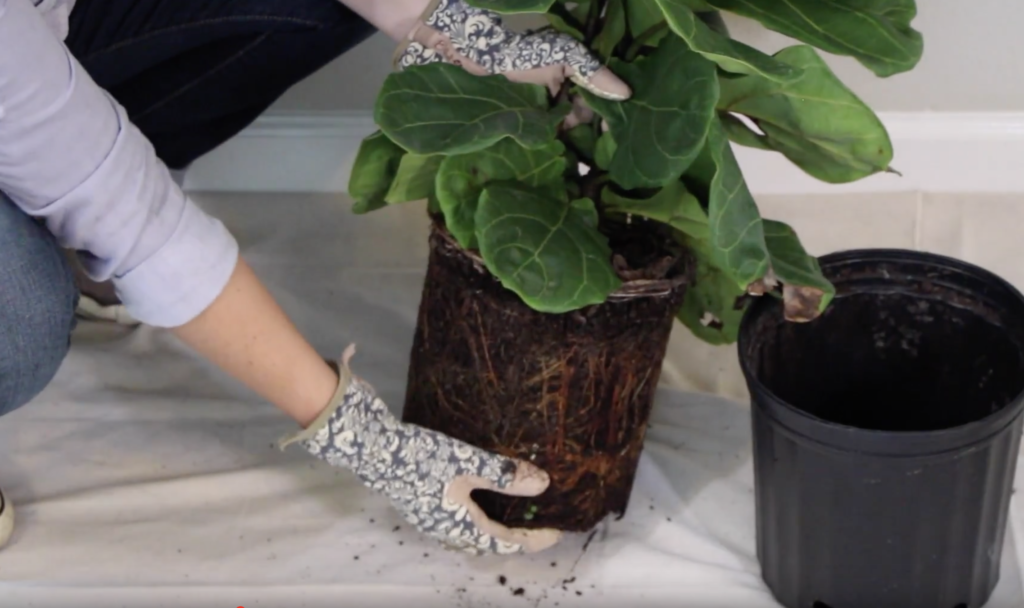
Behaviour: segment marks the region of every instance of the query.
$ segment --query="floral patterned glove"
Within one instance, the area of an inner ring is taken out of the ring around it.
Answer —
[[[492,553],[504,554],[537,552],[556,544],[562,535],[557,530],[529,530],[509,529],[488,518],[469,495],[476,489],[490,490],[514,496],[536,496],[548,489],[549,477],[531,464],[498,456],[430,430],[402,423],[391,414],[370,385],[352,374],[348,365],[355,349],[350,346],[339,364],[339,386],[331,404],[309,428],[282,442],[281,449],[297,442],[314,456],[336,466],[352,470],[370,489],[384,494],[412,525],[449,548],[477,554]]]
[[[554,96],[567,78],[598,96],[612,100],[625,100],[631,96],[631,89],[598,60],[581,42],[566,34],[549,30],[526,34],[515,33],[506,29],[500,14],[468,5],[464,0],[431,0],[422,18],[408,35],[408,40],[397,50],[396,63],[400,70],[412,66],[444,61],[458,65],[477,75],[502,74],[514,81],[546,85]]]

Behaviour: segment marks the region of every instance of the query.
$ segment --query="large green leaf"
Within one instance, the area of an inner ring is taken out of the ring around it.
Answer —
[[[716,120],[709,131],[707,146],[687,177],[702,182],[708,193],[709,236],[706,244],[697,247],[706,252],[706,271],[713,276],[712,281],[731,280],[731,287],[716,285],[712,290],[714,294],[741,293],[763,294],[782,282],[786,318],[798,321],[814,320],[824,309],[834,293],[831,286],[821,273],[816,260],[805,251],[793,230],[782,222],[764,221],[747,186],[720,122]]]
[[[749,190],[721,123],[716,119],[709,130],[705,149],[690,175],[697,177],[706,184],[710,232],[709,240],[711,262],[732,277],[738,288],[745,289],[764,278],[769,268],[769,261],[762,220],[755,201]]]
[[[547,12],[554,2],[554,0],[465,0],[469,5],[501,13],[513,14],[516,13],[542,13]]]
[[[606,12],[602,21],[603,25],[601,30],[594,42],[593,47],[603,61],[607,61],[612,55],[616,47],[625,36],[627,27],[624,0],[607,0]]]
[[[502,182],[488,185],[482,194],[476,216],[477,234],[481,254],[488,268],[507,288],[519,295],[526,304],[537,311],[548,313],[562,313],[603,302],[622,284],[611,264],[611,251],[605,238],[591,224],[593,217],[592,206],[549,197],[542,192],[519,184]]]
[[[377,100],[375,119],[383,132],[396,143],[412,152],[420,154],[453,154],[474,152],[488,147],[508,136],[529,148],[542,146],[554,139],[558,127],[568,108],[549,109],[547,89],[539,85],[514,83],[502,75],[476,76],[460,67],[445,63],[434,63],[393,73],[386,80]]]
[[[655,0],[626,0],[626,6],[627,18],[631,35],[635,38],[647,33],[653,28],[665,22],[665,16]],[[648,40],[649,45],[655,46],[668,30],[665,28],[662,33]]]
[[[886,129],[875,113],[841,82],[812,47],[802,45],[783,49],[776,56],[782,61],[800,68],[804,74],[798,81],[782,85],[755,76],[721,79],[720,110],[749,116],[765,135],[759,136],[751,132],[746,139],[753,139],[757,146],[778,151],[809,174],[827,183],[848,183],[888,169],[893,156],[893,147]],[[739,143],[750,145],[752,141],[744,141],[733,124],[731,136]]]
[[[387,204],[395,204],[428,199],[434,194],[437,172],[444,157],[440,155],[429,156],[413,154],[406,154],[401,161],[395,178],[385,198]]]
[[[565,134],[570,146],[578,152],[582,159],[588,160],[593,160],[598,142],[598,136],[593,127],[593,125],[584,123],[568,130]]]
[[[923,36],[910,26],[917,13],[915,0],[706,0],[717,8],[757,20],[770,29],[834,54],[854,57],[878,76],[885,77],[911,70],[919,61],[923,53]]]
[[[828,306],[835,294],[835,288],[823,275],[817,259],[807,253],[793,228],[785,223],[773,220],[764,220],[765,239],[771,259],[771,267],[775,278],[782,283],[785,316],[789,321],[802,322],[813,320]]]
[[[717,64],[725,71],[746,74],[756,74],[780,82],[792,81],[800,75],[799,69],[780,61],[760,51],[715,31],[690,8],[688,0],[655,0],[664,12],[666,18],[673,31],[685,40],[690,48]]]
[[[738,287],[729,275],[711,262],[709,242],[697,239],[682,238],[683,242],[687,245],[695,265],[694,278],[684,297],[684,301],[676,316],[698,338],[712,345],[722,345],[735,343],[738,338],[740,326],[747,307],[746,291]]]
[[[687,48],[683,40],[670,36],[649,56],[631,64],[615,60],[611,68],[633,88],[634,96],[625,102],[610,101],[582,91],[592,108],[606,119],[617,146],[609,167],[609,174],[616,183],[627,190],[649,187],[660,187],[679,178],[700,151],[712,118],[719,91],[715,65]]]
[[[381,208],[387,205],[386,197],[398,172],[401,161],[406,152],[390,140],[379,130],[362,141],[352,168],[347,193],[354,199],[353,212],[359,214],[367,213]]]
[[[602,192],[601,199],[607,212],[642,216],[668,225],[694,238],[707,239],[709,235],[708,218],[698,199],[690,193],[681,181],[673,181],[651,197],[646,199],[636,199],[623,196],[606,187]]]
[[[462,246],[468,249],[477,249],[476,228],[476,215],[480,196],[486,184],[495,181],[514,181],[543,190],[547,195],[557,199],[565,199],[563,176],[566,167],[565,148],[561,142],[555,141],[542,148],[526,149],[511,140],[502,140],[490,148],[476,153],[447,157],[441,164],[437,180],[437,196],[445,218],[446,227]]]

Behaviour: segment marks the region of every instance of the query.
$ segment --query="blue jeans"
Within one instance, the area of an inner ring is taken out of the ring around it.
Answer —
[[[336,0],[78,0],[72,13],[67,46],[93,78],[125,107],[132,120],[153,144],[158,156],[172,169],[180,169],[237,134],[294,85],[373,34],[375,29]],[[42,225],[25,215],[0,191],[0,416],[29,403],[52,379],[68,351],[78,294],[70,264],[55,240]]]

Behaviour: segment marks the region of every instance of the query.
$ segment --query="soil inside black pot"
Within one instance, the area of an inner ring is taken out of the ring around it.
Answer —
[[[940,298],[940,294],[896,290],[890,293],[870,292],[842,294],[822,317],[810,324],[788,324],[765,315],[754,332],[763,345],[754,362],[761,381],[780,399],[820,419],[863,429],[891,431],[929,431],[956,427],[984,418],[1004,407],[1024,388],[1019,347],[981,303]]]
[[[680,307],[691,268],[688,259],[668,241],[660,241],[641,224],[614,231],[610,240],[622,275],[633,285],[658,288],[652,293],[610,302],[565,314],[544,314],[533,311],[453,242],[440,226],[435,227],[410,366],[404,420],[439,431],[484,449],[534,463],[552,476],[550,490],[539,498],[512,498],[492,492],[475,491],[473,497],[490,517],[510,527],[551,527],[568,531],[588,531],[610,514],[625,512],[676,309]]]

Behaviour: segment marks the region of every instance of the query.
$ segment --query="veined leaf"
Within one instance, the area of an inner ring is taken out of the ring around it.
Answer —
[[[727,112],[721,112],[719,117],[730,141],[748,147],[769,151],[774,151],[774,150],[763,135],[759,134],[752,130],[737,117]]]
[[[429,156],[413,154],[406,154],[401,160],[396,176],[385,198],[387,204],[395,204],[428,199],[434,194],[437,172],[444,157],[440,155],[433,155]]]
[[[605,16],[603,20],[603,27],[594,42],[594,47],[602,61],[607,61],[612,55],[616,47],[626,34],[626,16],[624,4],[625,0],[607,0]]]
[[[631,63],[612,61],[612,69],[632,87],[634,93],[632,98],[624,102],[609,101],[583,91],[586,100],[596,112],[606,119],[617,146],[609,167],[609,174],[615,183],[628,190],[649,187],[660,187],[679,178],[698,154],[704,142],[718,96],[718,84],[714,64],[688,49],[683,41],[675,37],[668,37],[650,56]]]
[[[770,29],[833,54],[854,57],[878,76],[885,77],[911,70],[919,61],[923,53],[923,36],[910,26],[917,13],[915,0],[706,0],[716,8],[757,20]]]
[[[362,214],[379,209],[387,205],[386,197],[398,172],[401,161],[406,151],[391,141],[384,133],[377,131],[362,141],[352,169],[347,192],[354,200],[353,213]]]
[[[434,63],[393,73],[387,79],[377,99],[375,119],[383,132],[395,143],[416,154],[458,154],[482,150],[505,138],[511,138],[528,148],[540,147],[552,141],[568,108],[548,109],[548,91],[543,86],[511,82],[503,75],[479,76],[471,74],[461,67],[446,63]]]
[[[566,135],[571,146],[577,150],[583,158],[588,161],[593,160],[597,144],[598,138],[592,124],[581,124],[567,131]]]
[[[719,281],[726,277],[731,280],[732,287],[714,286],[714,294],[731,292],[764,293],[781,281],[787,319],[804,321],[816,318],[832,299],[833,289],[820,271],[816,259],[806,253],[793,230],[782,222],[763,221],[742,175],[720,122],[716,120],[709,131],[708,144],[688,177],[705,183],[708,193],[709,236],[705,244],[698,244],[695,248],[705,252],[707,272],[714,276],[711,280]]]
[[[768,252],[763,230],[763,223],[756,204],[747,186],[721,123],[716,119],[710,127],[702,160],[695,164],[693,175],[697,175],[708,186],[708,209],[710,228],[710,261],[732,277],[738,288],[746,289],[752,284],[764,278],[769,268]]]
[[[717,32],[706,23],[690,8],[688,0],[656,0],[673,31],[679,36],[684,39],[691,49],[717,64],[725,71],[746,74],[755,74],[780,82],[792,81],[799,76],[799,70],[760,51]]]
[[[510,140],[505,139],[485,150],[475,153],[448,157],[441,163],[437,180],[437,194],[448,230],[464,248],[475,250],[478,246],[476,236],[476,217],[479,199],[486,184],[497,181],[514,181],[538,189],[554,199],[563,201],[566,197],[562,176],[566,169],[565,148],[561,142],[555,141],[541,148],[527,149]]]
[[[621,283],[611,264],[611,252],[606,239],[590,224],[594,216],[585,205],[549,197],[542,192],[518,184],[503,182],[490,184],[483,190],[476,216],[477,234],[481,254],[488,268],[506,288],[518,294],[526,304],[535,310],[547,313],[562,313],[603,302]]]
[[[554,0],[466,0],[467,4],[480,8],[502,13],[510,14],[519,13],[545,13],[554,4]]]
[[[738,287],[732,278],[711,262],[709,243],[701,239],[683,238],[682,240],[690,252],[695,263],[695,272],[692,284],[686,291],[682,305],[676,316],[697,338],[713,345],[722,345],[735,343],[738,338],[740,326],[747,307],[746,291]]]
[[[811,321],[819,316],[827,307],[835,295],[835,288],[823,275],[817,259],[806,252],[793,228],[782,222],[771,220],[764,220],[765,239],[771,259],[771,267],[775,277],[782,283],[785,318],[790,321],[799,322]]]
[[[551,26],[558,31],[569,35],[578,40],[583,41],[585,37],[581,31],[574,25],[569,22],[566,17],[554,12],[548,12],[545,16]]]
[[[608,170],[614,157],[617,147],[615,140],[610,132],[605,132],[598,138],[594,157],[594,161],[600,170]]]
[[[682,182],[674,181],[663,188],[652,197],[644,200],[628,198],[620,195],[606,187],[602,192],[601,199],[607,211],[614,213],[631,214],[641,216],[666,224],[691,237],[706,240],[709,235],[708,217],[697,198],[687,190]]]
[[[652,28],[665,22],[664,14],[655,0],[627,0],[626,5],[627,19],[631,35],[635,38],[647,32]],[[647,41],[649,45],[656,46],[660,40],[667,32],[667,28],[658,35]]]
[[[778,151],[809,174],[827,183],[847,183],[887,170],[893,156],[893,147],[886,129],[875,113],[841,82],[812,47],[800,45],[783,49],[776,56],[782,61],[800,68],[804,74],[799,80],[782,85],[755,76],[721,79],[720,110],[749,116],[765,134],[762,138],[751,132],[756,139],[757,146]],[[756,142],[736,140],[742,133],[733,128],[730,132],[737,143],[749,145]]]

